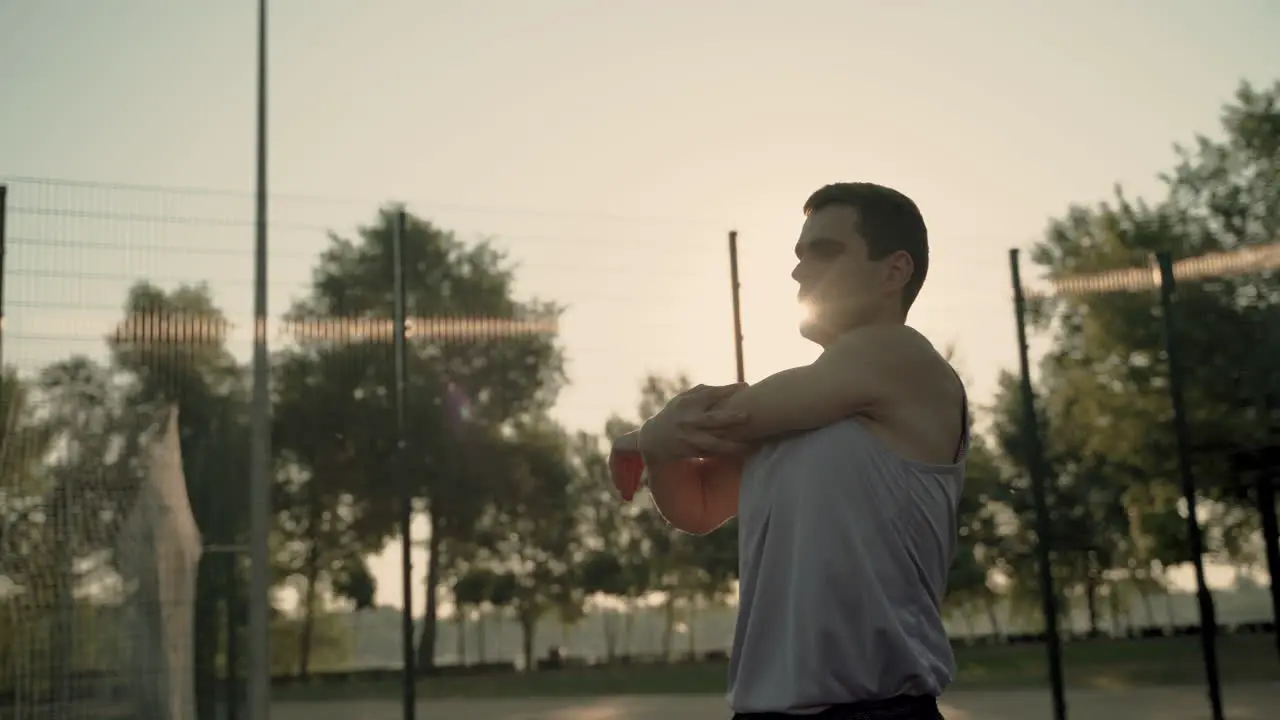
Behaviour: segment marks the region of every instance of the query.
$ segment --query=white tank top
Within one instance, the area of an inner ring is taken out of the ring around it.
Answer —
[[[747,463],[742,476],[738,518],[740,581],[740,603],[730,667],[728,702],[734,712],[816,712],[830,705],[906,695],[939,696],[955,677],[954,657],[943,623],[941,606],[957,538],[956,506],[964,483],[964,456],[968,442],[968,411],[954,465],[934,465],[904,460],[854,418],[763,446]]]

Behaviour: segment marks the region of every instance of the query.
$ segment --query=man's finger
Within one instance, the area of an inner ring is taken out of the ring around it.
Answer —
[[[739,426],[747,421],[750,417],[744,412],[729,412],[712,410],[683,422],[684,426],[698,429],[709,430],[721,429]]]
[[[692,432],[685,435],[685,442],[690,447],[700,456],[729,455],[743,454],[746,450],[745,444],[719,438],[704,432]]]
[[[733,383],[735,384],[720,386],[707,386],[698,393],[699,400],[712,404],[720,401],[733,395],[747,387],[747,383]]]
[[[612,445],[614,451],[639,451],[639,430],[631,431],[617,438]]]

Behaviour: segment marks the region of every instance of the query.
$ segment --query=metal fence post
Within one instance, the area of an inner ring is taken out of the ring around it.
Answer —
[[[269,544],[272,486],[271,457],[271,414],[269,390],[269,361],[267,341],[267,134],[267,0],[258,0],[257,134],[256,171],[253,334],[250,475],[250,541],[251,575],[249,599],[249,646],[248,717],[252,720],[269,720],[271,673],[269,646],[269,610],[271,579]]]
[[[1026,335],[1026,306],[1020,274],[1019,250],[1010,249],[1010,262],[1021,377],[1026,463],[1030,479],[1036,516],[1039,578],[1045,624],[1054,720],[1065,720],[1067,716],[1058,621],[1057,598],[1051,570],[1052,546],[1047,501],[1044,457],[1033,389],[1031,383]]]
[[[403,685],[402,712],[404,720],[414,720],[416,712],[416,664],[413,627],[412,550],[411,535],[414,497],[409,485],[406,470],[406,428],[405,409],[407,345],[407,312],[403,245],[407,222],[406,212],[402,209],[395,215],[392,231],[394,302],[393,314],[394,348],[394,398],[397,441],[395,458],[397,481],[401,484],[403,494],[400,520],[402,536],[401,568],[403,585],[402,636],[403,666],[402,681]]]
[[[1183,375],[1174,312],[1176,287],[1171,255],[1165,251],[1157,254],[1160,278],[1160,300],[1169,377],[1168,387],[1172,406],[1178,469],[1183,494],[1187,507],[1187,528],[1197,584],[1197,596],[1201,623],[1200,636],[1213,720],[1224,720],[1216,647],[1217,626],[1213,598],[1207,586],[1203,558],[1204,547],[1201,528],[1198,521],[1196,490],[1190,456],[1190,435],[1186,417],[1183,387]]]
[[[0,374],[4,371],[3,343],[5,328],[5,312],[4,293],[6,270],[7,240],[6,224],[7,218],[7,193],[8,189],[6,185],[0,183]],[[7,413],[2,413],[0,418],[7,417]],[[7,408],[0,408],[0,413],[7,410]]]

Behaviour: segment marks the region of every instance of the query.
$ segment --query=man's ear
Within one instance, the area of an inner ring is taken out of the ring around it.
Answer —
[[[914,262],[909,253],[901,250],[890,255],[884,264],[885,280],[887,284],[894,289],[902,289],[910,280],[914,271]]]

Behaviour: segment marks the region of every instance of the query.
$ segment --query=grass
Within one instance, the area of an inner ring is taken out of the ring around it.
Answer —
[[[692,664],[614,666],[525,673],[422,679],[417,690],[420,699],[473,698],[557,697],[663,694],[719,694],[726,689],[727,664],[709,662]],[[1145,640],[1097,640],[1069,642],[1063,649],[1064,674],[1069,688],[1114,689],[1145,686],[1202,684],[1205,680],[1199,637],[1177,637]],[[989,646],[955,646],[959,671],[955,690],[989,690],[1048,687],[1047,655],[1043,645]],[[1218,638],[1219,672],[1224,683],[1273,681],[1280,677],[1280,662],[1272,635],[1235,635]],[[401,693],[397,682],[279,687],[272,691],[276,701],[394,698]]]

